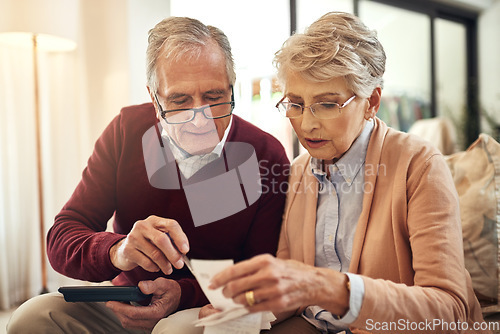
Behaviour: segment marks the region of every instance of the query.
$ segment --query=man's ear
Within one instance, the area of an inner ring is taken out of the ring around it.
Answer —
[[[379,109],[381,101],[381,87],[377,86],[373,91],[371,96],[368,99],[369,105],[366,111],[365,112],[365,119],[369,119],[374,118]]]
[[[155,100],[154,98],[152,89],[148,86],[146,86],[147,90],[153,104],[156,106]]]
[[[147,89],[153,105],[154,106],[157,119],[161,121],[160,118],[159,112],[158,111],[158,107],[155,100],[152,89],[148,86],[146,86]]]

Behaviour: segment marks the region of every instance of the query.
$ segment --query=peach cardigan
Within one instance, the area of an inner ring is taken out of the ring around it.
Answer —
[[[419,138],[389,128],[380,119],[375,119],[375,126],[369,143],[365,165],[365,177],[363,205],[355,234],[349,271],[363,276],[365,293],[359,317],[351,326],[352,330],[362,333],[362,329],[374,330],[390,323],[401,325],[394,332],[403,333],[408,320],[418,326],[437,320],[449,324],[467,321],[472,327],[472,322],[482,321],[481,310],[473,292],[470,277],[464,266],[461,226],[457,194],[449,169],[439,151]],[[304,154],[297,158],[293,165],[289,182],[289,190],[277,257],[297,260],[313,266],[315,262],[315,230],[318,182],[310,170],[310,154]],[[427,332],[424,327],[419,333]],[[432,333],[442,327],[435,327]]]

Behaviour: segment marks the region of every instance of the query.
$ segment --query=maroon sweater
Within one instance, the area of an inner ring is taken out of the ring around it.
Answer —
[[[158,123],[151,103],[124,108],[107,127],[96,143],[94,150],[82,175],[82,179],[69,200],[56,217],[47,237],[47,247],[49,260],[54,269],[64,275],[77,279],[98,282],[112,279],[115,285],[137,285],[140,280],[151,280],[161,276],[176,280],[180,284],[182,292],[179,309],[201,306],[208,302],[196,281],[186,268],[178,270],[167,276],[160,272],[152,273],[139,268],[123,273],[112,265],[109,256],[110,247],[129,233],[136,221],[144,219],[151,215],[174,219],[180,224],[189,239],[190,247],[189,257],[200,259],[232,259],[240,261],[258,254],[276,252],[284,204],[289,163],[282,145],[273,137],[235,115],[226,143],[243,142],[253,146],[259,163],[262,194],[254,203],[237,213],[214,222],[196,227],[193,222],[184,189],[162,189],[152,186],[147,174],[142,142],[144,134]],[[114,215],[114,233],[105,232],[108,220]]]

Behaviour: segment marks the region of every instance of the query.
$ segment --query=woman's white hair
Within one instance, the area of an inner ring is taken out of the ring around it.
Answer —
[[[274,62],[277,69],[278,81],[283,85],[286,81],[286,77],[289,72],[300,73],[305,79],[315,82],[321,82],[328,81],[336,77],[344,77],[348,88],[358,96],[365,98],[370,96],[377,86],[383,87],[383,76],[385,69],[386,56],[383,48],[377,37],[376,32],[367,28],[358,17],[351,14],[339,12],[331,12],[324,15],[307,28],[303,34],[295,34],[289,38],[275,55]]]
[[[158,86],[156,71],[158,59],[164,57],[171,61],[175,61],[183,57],[198,57],[203,47],[210,43],[216,43],[222,50],[226,60],[226,70],[230,84],[234,85],[236,78],[234,67],[234,62],[229,41],[226,35],[218,28],[211,26],[207,26],[195,19],[184,17],[169,17],[158,23],[154,28],[149,31],[148,44],[146,55],[147,64],[146,66],[147,82],[148,86],[156,90]]]

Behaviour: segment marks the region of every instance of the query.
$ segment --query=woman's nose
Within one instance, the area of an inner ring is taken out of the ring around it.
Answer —
[[[310,108],[309,107],[305,107],[303,111],[303,113],[301,117],[302,118],[301,127],[302,130],[307,133],[312,132],[314,129],[319,128],[320,124],[320,120],[314,116]]]

